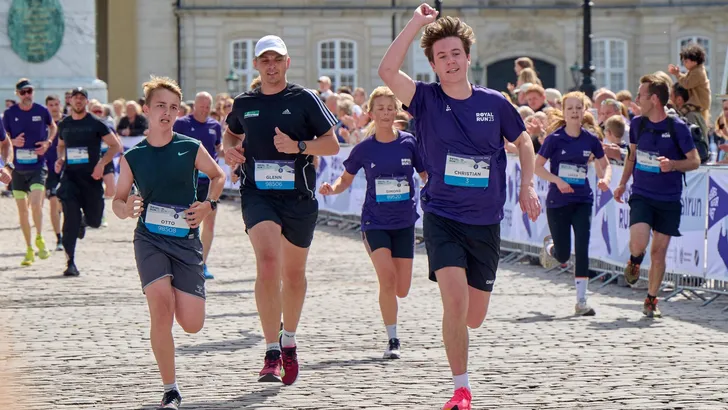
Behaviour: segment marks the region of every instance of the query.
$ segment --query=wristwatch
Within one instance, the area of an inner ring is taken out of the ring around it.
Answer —
[[[306,143],[303,141],[299,141],[298,144],[299,154],[303,154],[307,147]]]
[[[15,169],[14,165],[12,163],[8,163],[3,166],[11,171],[14,171]]]
[[[210,203],[211,207],[211,208],[213,211],[216,210],[217,206],[219,202],[218,200],[209,199],[205,200]]]

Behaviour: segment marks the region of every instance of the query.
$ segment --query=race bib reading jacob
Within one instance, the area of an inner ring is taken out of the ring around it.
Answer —
[[[487,188],[489,183],[490,156],[473,156],[448,154],[446,158],[446,164],[444,180],[445,184],[456,186],[480,188]]]
[[[184,237],[188,235],[190,230],[187,224],[184,213],[185,207],[164,204],[150,203],[146,209],[145,226],[150,232],[163,235],[175,237]]]
[[[16,149],[16,159],[19,164],[34,164],[38,161],[38,157],[34,150],[30,149]]]
[[[89,156],[87,147],[74,147],[72,148],[67,148],[67,162],[69,165],[80,164],[85,164],[89,163]]]
[[[558,176],[566,182],[566,183],[574,185],[584,185],[586,180],[587,172],[587,166],[583,165],[564,163],[559,163],[559,169]]]
[[[410,199],[410,186],[405,177],[393,177],[391,178],[377,178],[375,186],[376,202],[380,203],[383,202],[392,202],[405,201]]]
[[[291,190],[295,188],[295,174],[294,161],[266,161],[260,160],[255,162],[255,179],[257,188],[263,190]]]
[[[637,150],[637,159],[636,168],[642,171],[654,173],[660,173],[660,163],[656,158],[660,155],[656,152],[651,152],[647,151]]]

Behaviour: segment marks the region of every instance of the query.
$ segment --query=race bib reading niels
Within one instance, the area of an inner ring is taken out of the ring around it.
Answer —
[[[392,202],[405,201],[410,199],[410,187],[409,183],[405,177],[393,177],[389,178],[377,178],[375,181],[376,202],[380,203],[383,202]]]
[[[480,188],[487,188],[489,183],[490,156],[473,156],[448,154],[446,158],[446,164],[444,180],[445,184],[456,186]]]
[[[66,151],[67,159],[67,164],[71,165],[80,164],[85,164],[89,163],[88,147],[72,147],[74,148],[69,147]]]
[[[584,185],[586,180],[587,172],[587,165],[582,165],[566,163],[560,163],[559,166],[558,176],[562,179],[567,183],[573,185]]]
[[[291,190],[295,188],[295,174],[294,161],[268,161],[258,160],[255,164],[255,179],[257,188],[263,190]]]
[[[22,164],[33,164],[37,163],[38,159],[37,155],[33,149],[17,149],[15,153],[17,163]]]
[[[637,158],[636,168],[642,171],[654,173],[660,173],[660,164],[657,158],[660,155],[656,152],[651,152],[647,151],[637,150],[636,154]]]
[[[186,237],[189,233],[190,229],[186,221],[184,211],[186,207],[171,205],[154,203],[150,203],[146,208],[145,226],[150,232],[163,235],[175,237]]]

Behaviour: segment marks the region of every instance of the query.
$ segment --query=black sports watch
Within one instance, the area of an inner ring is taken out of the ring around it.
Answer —
[[[211,208],[213,211],[216,210],[217,206],[219,202],[218,200],[209,199],[205,200],[210,203],[211,207]]]
[[[12,163],[8,163],[3,166],[11,171],[14,171],[15,169],[14,165]]]
[[[306,143],[303,141],[299,141],[298,144],[299,154],[303,154],[307,147]]]

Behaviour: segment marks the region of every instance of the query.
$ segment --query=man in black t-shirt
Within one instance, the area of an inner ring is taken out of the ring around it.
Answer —
[[[62,233],[62,241],[67,257],[67,268],[64,272],[64,276],[78,276],[79,272],[74,261],[76,241],[84,238],[86,225],[96,228],[100,227],[104,206],[102,179],[104,167],[111,162],[114,156],[122,151],[120,142],[104,122],[86,112],[88,96],[86,89],[79,87],[72,90],[71,101],[71,115],[63,119],[58,126],[59,141],[58,146],[58,159],[54,167],[57,173],[63,172],[57,194],[62,203],[64,218]],[[103,140],[109,147],[105,154],[101,156],[101,144]]]
[[[314,92],[286,82],[286,73],[291,63],[284,42],[277,36],[265,36],[258,41],[255,48],[254,67],[260,72],[261,86],[238,96],[227,119],[228,126],[223,141],[226,162],[234,169],[242,163],[241,200],[243,219],[256,255],[260,257],[257,262],[256,300],[267,346],[264,369],[260,372],[259,381],[293,384],[298,375],[295,333],[300,317],[306,290],[305,265],[318,214],[318,204],[315,198],[316,173],[312,162],[314,156],[337,154],[339,147],[333,129],[336,119]],[[282,335],[278,333],[282,312],[283,318]]]

